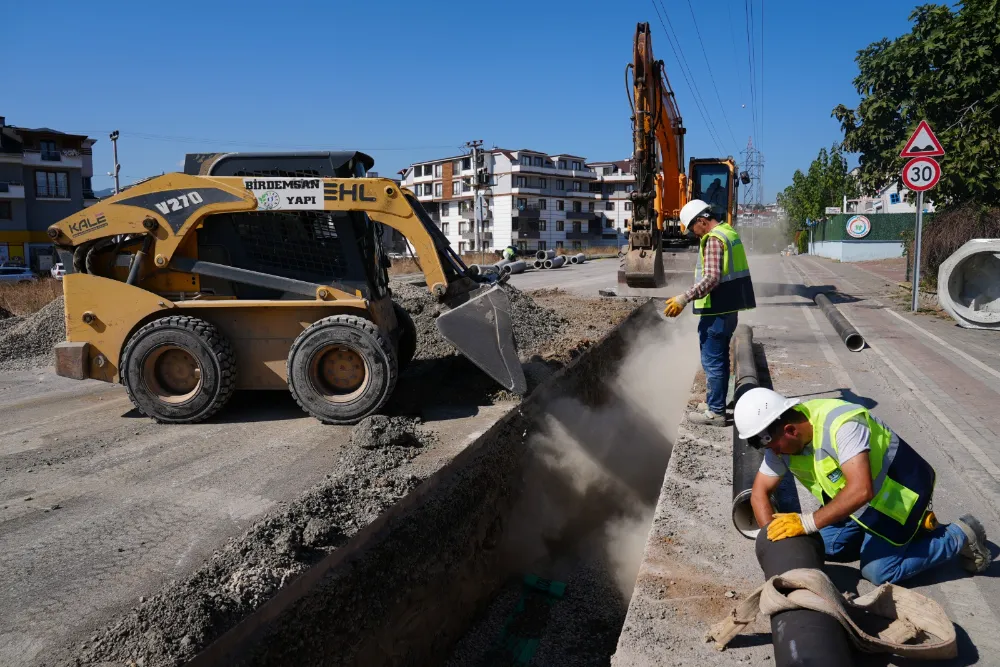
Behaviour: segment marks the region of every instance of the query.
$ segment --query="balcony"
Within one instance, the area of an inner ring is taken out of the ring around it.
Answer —
[[[566,211],[566,219],[575,220],[587,220],[595,218],[598,214],[594,211]]]
[[[514,207],[511,212],[512,217],[524,219],[534,219],[536,220],[540,218],[541,210],[538,206],[532,206],[528,206]]]
[[[601,222],[596,220],[592,220],[586,225],[578,224],[574,224],[571,230],[566,232],[566,240],[589,240],[600,239],[602,235],[603,229]]]
[[[539,224],[537,220],[528,220],[522,219],[514,224],[512,231],[512,239],[539,239],[540,235]]]
[[[465,230],[460,232],[461,238],[466,241],[476,241],[476,234],[474,230]],[[493,238],[492,230],[482,230],[479,234],[481,239],[484,243],[491,242]]]
[[[533,166],[518,164],[511,166],[511,171],[515,173],[522,172],[543,174],[560,178],[567,179],[593,180],[598,178],[596,171],[590,170],[580,170],[560,169],[552,167]]]
[[[24,199],[24,185],[18,182],[0,182],[0,199]]]
[[[31,150],[25,149],[23,152],[23,163],[30,166],[45,167],[74,168],[82,168],[83,164],[83,158],[79,150],[65,149],[57,152],[47,151]]]

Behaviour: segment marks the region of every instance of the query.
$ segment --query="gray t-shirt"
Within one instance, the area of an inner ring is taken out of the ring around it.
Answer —
[[[869,440],[870,430],[864,417],[859,416],[846,422],[837,430],[836,439],[839,454],[838,465],[840,466],[859,454],[870,450]],[[767,449],[758,472],[771,477],[783,477],[788,470],[789,455],[779,455]],[[803,455],[813,455],[813,450],[811,442],[803,451]]]

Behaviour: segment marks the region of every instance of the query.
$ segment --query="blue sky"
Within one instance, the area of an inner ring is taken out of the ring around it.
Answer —
[[[854,104],[855,52],[873,41],[909,32],[910,0],[845,0],[835,3],[768,0],[664,0],[451,2],[279,2],[14,2],[5,6],[0,61],[6,63],[0,109],[9,124],[89,133],[95,139],[95,188],[110,187],[111,151],[108,130],[120,129],[119,153],[124,183],[177,168],[186,152],[356,147],[373,155],[379,172],[388,175],[414,161],[459,153],[466,139],[483,139],[486,145],[580,154],[591,160],[625,159],[631,151],[629,112],[622,81],[637,21],[651,22],[655,56],[664,60],[687,128],[686,157],[719,155],[653,6],[667,15],[687,66],[715,127],[724,153],[738,157],[753,131],[746,14],[752,3],[757,71],[758,142],[765,155],[765,196],[769,200],[788,183],[795,168],[805,169],[820,147],[841,139],[838,125],[829,112],[838,103]],[[695,18],[711,67],[711,75],[695,29]]]

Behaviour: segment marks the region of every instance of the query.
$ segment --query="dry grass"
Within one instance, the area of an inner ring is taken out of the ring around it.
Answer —
[[[62,283],[51,278],[45,278],[33,283],[16,284],[0,283],[0,312],[5,311],[13,315],[22,316],[36,312],[56,298],[62,295]]]

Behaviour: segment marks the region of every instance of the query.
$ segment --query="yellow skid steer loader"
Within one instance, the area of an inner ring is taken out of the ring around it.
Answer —
[[[184,423],[204,420],[222,408],[235,389],[288,389],[304,410],[325,423],[353,423],[379,410],[391,396],[399,373],[415,354],[416,330],[406,311],[392,302],[382,236],[383,224],[401,232],[415,249],[429,290],[441,302],[444,312],[436,319],[439,330],[457,349],[505,388],[523,394],[527,386],[513,339],[509,299],[493,277],[473,277],[411,193],[387,179],[365,177],[373,158],[358,152],[313,152],[286,154],[237,153],[188,155],[184,173],[171,173],[141,182],[48,228],[67,271],[64,281],[67,341],[56,346],[56,372],[65,377],[121,382],[137,410],[161,422]]]

